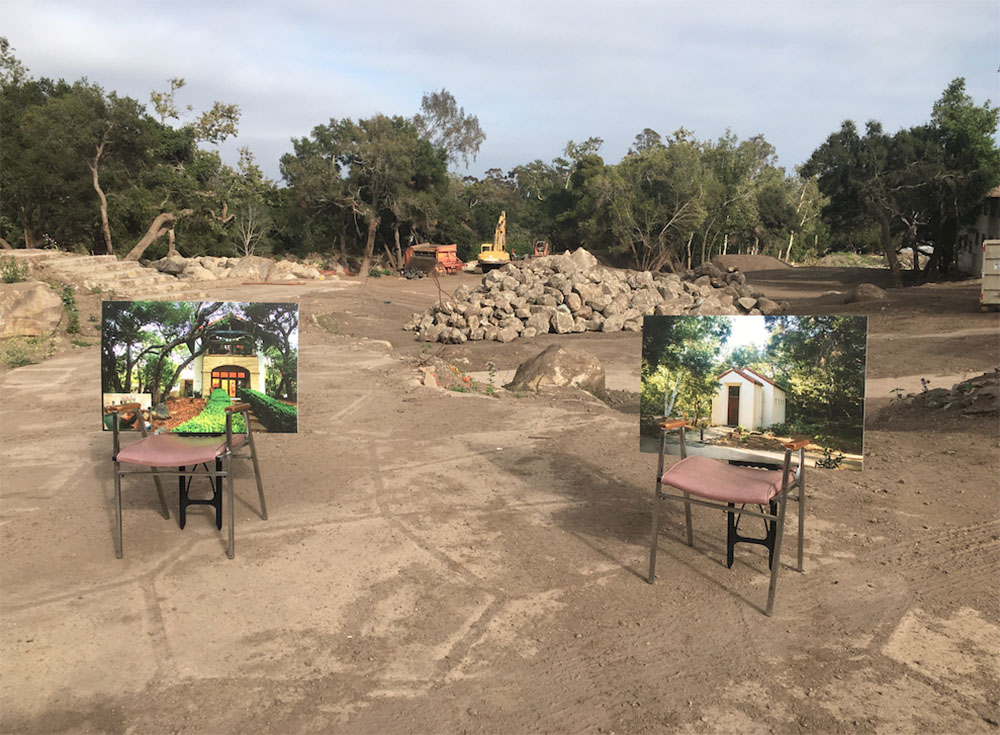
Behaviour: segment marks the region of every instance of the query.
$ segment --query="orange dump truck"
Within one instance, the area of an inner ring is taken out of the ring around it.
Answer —
[[[423,243],[406,248],[404,255],[405,270],[427,274],[435,271],[440,274],[451,274],[461,271],[465,265],[457,256],[457,244],[437,245]]]

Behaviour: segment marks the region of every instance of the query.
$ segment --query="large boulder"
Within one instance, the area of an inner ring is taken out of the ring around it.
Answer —
[[[212,270],[196,262],[189,262],[181,275],[182,278],[199,281],[215,280],[217,276]]]
[[[274,261],[263,257],[250,255],[243,258],[229,271],[228,277],[245,281],[267,281],[275,270],[276,266]]]
[[[778,315],[782,313],[782,308],[780,304],[766,297],[762,297],[757,300],[757,306],[763,315],[770,316]]]
[[[187,258],[179,255],[165,257],[151,263],[153,267],[161,272],[169,275],[178,276],[182,274],[187,267],[189,262]]]
[[[520,364],[511,383],[507,387],[513,390],[528,390],[537,391],[544,386],[573,386],[592,392],[604,391],[605,385],[605,370],[595,356],[581,350],[552,345],[536,356]]]
[[[588,271],[594,268],[598,265],[598,261],[596,257],[583,248],[579,248],[569,256],[578,269],[582,271]]]
[[[46,284],[34,281],[9,284],[0,284],[0,338],[20,336],[39,336],[51,334],[57,329],[63,315],[62,299]]]
[[[869,283],[860,283],[845,296],[844,303],[868,302],[877,301],[888,301],[888,293],[879,287]]]

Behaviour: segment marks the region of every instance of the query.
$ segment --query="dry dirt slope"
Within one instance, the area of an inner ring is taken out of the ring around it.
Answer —
[[[818,470],[812,474],[804,575],[783,569],[774,618],[761,616],[767,566],[757,548],[740,549],[734,570],[724,569],[724,517],[695,510],[695,548],[681,545],[676,512],[664,523],[657,584],[645,584],[654,458],[638,454],[635,420],[583,396],[488,399],[414,387],[405,358],[359,338],[390,327],[351,316],[359,303],[390,300],[405,285],[384,284],[367,293],[316,290],[303,295],[302,434],[261,437],[271,521],[256,518],[253,482],[244,468],[238,478],[237,558],[225,561],[222,538],[208,518],[193,513],[184,532],[159,516],[152,489],[133,482],[125,495],[125,560],[114,560],[107,436],[90,430],[99,392],[96,347],[2,375],[0,494],[2,731],[353,732],[981,732],[994,730],[998,717],[998,450],[996,421],[987,419],[886,420],[868,433],[866,467],[861,475]],[[945,315],[874,313],[873,378],[901,378],[936,365],[935,340],[918,334],[981,330],[990,323]],[[950,350],[948,371],[974,370],[997,356],[982,331],[971,331],[965,352]],[[309,321],[308,314],[335,312],[354,333],[331,334]],[[624,342],[607,352],[627,355]]]

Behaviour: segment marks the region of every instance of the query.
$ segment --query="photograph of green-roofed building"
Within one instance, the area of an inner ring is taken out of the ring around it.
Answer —
[[[110,429],[111,406],[139,402],[139,412],[121,417],[129,428],[138,428],[137,419],[140,414],[148,429],[188,434],[217,433],[225,431],[225,407],[237,401],[249,402],[255,431],[295,432],[297,428],[297,402],[298,308],[296,303],[220,302],[108,301],[102,305],[102,403],[105,427]]]

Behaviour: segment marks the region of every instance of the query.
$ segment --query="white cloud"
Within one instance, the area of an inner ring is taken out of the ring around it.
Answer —
[[[928,120],[933,102],[952,78],[964,75],[977,102],[996,95],[1000,17],[994,0],[910,1],[759,0],[754,2],[607,1],[413,2],[262,2],[252,3],[32,2],[1,0],[2,30],[33,74],[74,79],[83,76],[146,102],[151,89],[165,89],[167,77],[183,76],[188,84],[178,98],[202,110],[215,99],[238,103],[243,110],[240,144],[251,144],[265,169],[276,176],[278,155],[290,148],[288,141],[335,117],[415,113],[422,93],[445,86],[470,113],[477,114],[487,135],[475,170],[558,156],[567,139],[605,138],[604,157],[616,161],[644,126],[666,134],[683,125],[702,138],[715,138],[729,126],[742,137],[763,132],[788,168],[804,159],[844,119],[881,119],[889,131]]]

